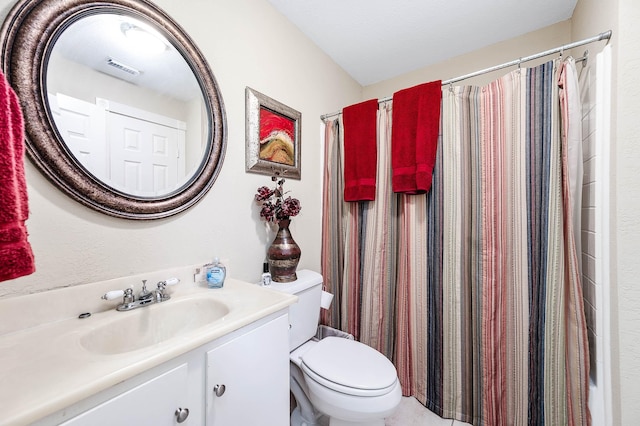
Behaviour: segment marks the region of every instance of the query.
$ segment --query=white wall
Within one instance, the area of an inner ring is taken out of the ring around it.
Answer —
[[[223,94],[227,116],[228,144],[223,167],[211,191],[196,205],[184,213],[165,219],[150,221],[135,221],[113,218],[86,208],[60,192],[27,160],[26,170],[30,203],[30,216],[27,225],[36,260],[36,274],[0,283],[0,297],[8,297],[61,287],[99,281],[134,274],[209,261],[215,256],[229,259],[229,275],[244,280],[259,281],[264,257],[273,235],[266,232],[253,199],[256,187],[271,183],[268,176],[245,173],[245,86],[249,86],[301,112],[302,116],[302,181],[289,180],[286,185],[302,202],[302,213],[292,221],[292,234],[303,250],[300,267],[320,270],[321,192],[322,188],[321,165],[322,152],[319,133],[320,115],[361,100],[361,87],[264,0],[156,0],[157,4],[177,21],[193,39],[208,60]],[[14,1],[0,0],[0,19],[4,19]]]
[[[533,32],[483,48],[473,52],[430,66],[364,88],[364,99],[391,97],[395,91],[433,80],[446,80],[500,64],[556,47],[571,41],[571,21],[565,21],[550,26],[538,31]],[[489,82],[509,71],[509,69],[505,69],[466,80],[462,84],[474,84],[481,85]],[[526,63],[522,66],[532,66],[550,59],[544,58],[539,60]]]
[[[614,117],[616,139],[612,161],[612,195],[615,201],[612,207],[614,258],[612,281],[617,297],[612,300],[613,331],[619,340],[611,346],[617,351],[617,374],[619,382],[614,387],[614,399],[619,401],[620,412],[614,409],[614,420],[621,425],[636,424],[640,418],[640,329],[640,286],[637,281],[640,274],[640,265],[638,261],[640,225],[640,180],[637,173],[640,156],[640,145],[637,140],[640,133],[640,42],[640,4],[635,0],[618,0],[618,36],[616,40],[618,48],[614,78],[616,95]]]
[[[615,200],[611,213],[614,238],[613,243],[615,252],[614,275],[612,282],[617,291],[617,297],[612,304],[612,315],[616,318],[612,328],[618,339],[616,360],[619,378],[619,388],[614,388],[614,401],[619,398],[620,404],[619,414],[614,410],[614,417],[620,425],[637,424],[640,418],[640,287],[638,279],[640,275],[640,263],[638,259],[640,252],[640,180],[637,172],[640,159],[640,145],[638,136],[640,132],[640,49],[640,5],[637,0],[619,0],[618,19],[619,25],[617,69],[615,73],[617,99],[615,100],[617,112],[615,116],[616,139],[612,162],[612,195]]]
[[[640,183],[637,172],[640,156],[640,146],[638,138],[640,131],[640,51],[640,4],[635,0],[619,0],[617,17],[619,25],[617,43],[618,48],[617,67],[614,76],[617,94],[615,119],[616,142],[612,155],[613,185],[611,191],[615,200],[612,210],[615,258],[613,282],[617,291],[617,298],[612,301],[612,314],[615,318],[612,330],[618,337],[616,359],[619,381],[619,388],[614,387],[614,400],[619,400],[620,412],[614,411],[614,417],[620,425],[636,424],[640,418],[640,329],[640,286],[637,281],[640,274],[640,264],[637,259],[640,252],[640,214]]]
[[[59,93],[92,103],[98,98],[106,99],[147,111],[185,121],[188,121],[188,106],[186,102],[163,94],[161,95],[150,89],[122,80],[67,59],[59,55],[51,55],[49,62],[50,69],[55,69],[47,79],[47,91],[54,94]],[[193,83],[197,85],[195,78]]]

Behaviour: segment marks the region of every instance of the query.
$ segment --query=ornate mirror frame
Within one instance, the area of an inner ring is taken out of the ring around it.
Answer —
[[[226,121],[222,97],[214,77],[203,55],[183,29],[163,11],[147,0],[19,0],[9,13],[0,29],[1,65],[9,83],[18,95],[24,114],[26,151],[31,160],[50,181],[70,197],[86,206],[112,216],[129,219],[156,219],[170,216],[185,210],[199,201],[211,187],[220,171],[226,148]],[[82,17],[98,13],[115,13],[137,17],[155,26],[181,53],[191,68],[202,90],[209,123],[208,142],[201,165],[189,182],[171,193],[160,197],[137,197],[117,191],[94,177],[81,166],[65,146],[55,126],[47,101],[46,78],[46,67],[51,50],[59,34],[67,27]]]

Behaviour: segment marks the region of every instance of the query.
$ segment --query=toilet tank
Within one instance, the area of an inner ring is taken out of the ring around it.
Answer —
[[[315,336],[319,321],[321,296],[322,292],[322,276],[315,272],[308,270],[300,270],[296,272],[297,276],[297,280],[289,283],[279,283],[273,282],[271,286],[272,289],[284,292],[298,296],[298,302],[289,306],[290,338],[290,350],[292,351]]]

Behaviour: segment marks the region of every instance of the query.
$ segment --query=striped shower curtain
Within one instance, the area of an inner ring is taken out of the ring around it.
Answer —
[[[322,260],[322,270],[327,290],[335,294],[333,309],[323,312],[322,322],[346,331],[385,354],[396,364],[404,395],[412,395],[438,415],[478,425],[588,425],[588,349],[572,217],[572,195],[567,153],[576,151],[567,135],[581,125],[568,111],[578,95],[566,84],[576,76],[574,62],[555,60],[533,68],[516,70],[484,87],[467,86],[443,87],[440,139],[431,191],[424,195],[394,194],[391,189],[391,101],[381,106],[378,115],[378,163],[376,201],[345,203],[342,197],[342,163],[341,123],[339,119],[326,122]]]

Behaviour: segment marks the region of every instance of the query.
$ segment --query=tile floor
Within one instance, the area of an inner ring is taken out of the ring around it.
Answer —
[[[386,426],[463,426],[468,424],[459,421],[448,419],[444,419],[431,412],[413,397],[403,397],[400,406],[394,415],[385,420]]]
[[[449,419],[444,419],[431,412],[416,399],[412,397],[403,397],[400,405],[394,415],[385,419],[385,426],[466,426],[469,424],[458,421]],[[318,426],[329,426],[329,420],[323,415],[318,421]],[[293,399],[291,403],[295,403]]]

